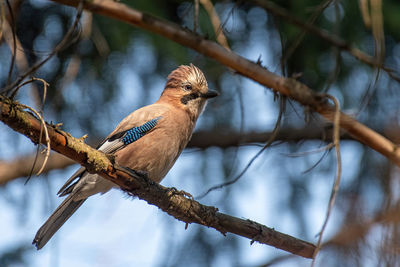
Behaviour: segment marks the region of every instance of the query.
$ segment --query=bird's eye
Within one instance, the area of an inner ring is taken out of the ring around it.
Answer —
[[[187,83],[184,87],[185,90],[190,91],[192,90],[192,85],[188,84]]]

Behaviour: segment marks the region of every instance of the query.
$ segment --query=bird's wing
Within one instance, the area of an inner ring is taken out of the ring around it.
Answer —
[[[157,124],[157,123],[162,117],[160,116],[148,121],[142,125],[131,128],[114,134],[109,137],[102,142],[97,149],[105,153],[111,154],[136,141],[145,135],[153,129]],[[61,188],[58,192],[59,196],[64,196],[72,192],[72,191],[79,180],[76,180],[84,175],[87,170],[83,167],[79,168],[67,181]]]
[[[158,104],[153,104],[139,109],[133,112],[120,122],[113,132],[96,148],[105,153],[111,154],[134,142],[148,133],[156,126],[158,122],[168,110],[168,107]],[[68,179],[58,192],[59,196],[64,196],[72,192],[72,191],[81,178],[87,173],[85,168],[81,167]]]
[[[105,153],[111,154],[138,140],[149,132],[156,126],[158,121],[163,117],[159,116],[144,123],[144,124],[114,133],[110,136],[105,139],[97,148],[99,150]],[[82,167],[76,171],[66,182],[60,189],[58,192],[59,197],[64,196],[72,192],[72,191],[79,180],[78,178],[82,177],[86,172],[86,168]]]
[[[107,138],[99,145],[97,149],[105,153],[111,154],[136,141],[145,135],[149,132],[156,126],[158,121],[163,117],[160,116],[150,120],[139,126],[134,127],[118,132],[114,133],[114,134]]]
[[[159,104],[153,104],[141,108],[133,112],[122,120],[112,133],[108,136],[105,139],[97,148],[98,150],[111,154],[119,150],[129,144],[137,140],[153,129],[161,118],[169,111],[169,107]]]

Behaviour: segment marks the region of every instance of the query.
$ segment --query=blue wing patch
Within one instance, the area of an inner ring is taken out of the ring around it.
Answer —
[[[126,145],[130,144],[136,141],[142,137],[148,132],[154,128],[157,124],[159,119],[163,118],[162,117],[158,117],[156,118],[151,120],[140,126],[132,128],[129,130],[127,130],[125,135],[122,140],[125,146]]]

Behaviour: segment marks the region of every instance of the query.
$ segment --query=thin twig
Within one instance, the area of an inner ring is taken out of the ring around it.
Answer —
[[[321,243],[324,231],[325,231],[329,218],[334,206],[336,197],[338,193],[341,177],[341,166],[340,143],[340,108],[339,103],[336,98],[332,96],[327,94],[326,97],[332,100],[334,103],[336,110],[333,123],[334,127],[333,138],[333,142],[335,146],[336,154],[337,165],[336,176],[334,184],[332,189],[330,198],[326,215],[324,222],[320,231],[318,240],[311,265],[313,267],[315,264],[316,257],[321,248]]]
[[[193,31],[196,33],[197,31],[199,15],[199,0],[194,0],[194,14],[193,25],[194,23],[193,27]]]
[[[371,78],[373,77],[370,78],[375,80],[369,82],[367,90],[366,90],[361,99],[360,104],[356,113],[355,114],[356,117],[358,117],[361,113],[369,104],[372,98],[376,91],[378,85],[378,81],[380,77],[381,72],[381,68],[376,68],[373,76],[376,78]]]
[[[7,82],[7,84],[10,84],[14,67],[16,55],[16,28],[15,30],[16,24],[13,11],[11,6],[9,2],[9,0],[6,0],[6,4],[10,15],[10,26],[12,34],[12,41],[13,39],[12,48],[12,56],[10,64]]]
[[[46,154],[43,162],[41,167],[37,173],[36,175],[40,175],[44,169],[48,160],[50,153],[50,141],[47,130],[42,114],[42,109],[44,105],[46,99],[47,93],[47,88],[49,84],[43,79],[39,78],[32,77],[30,80],[25,82],[21,84],[15,88],[12,94],[11,99],[13,99],[20,88],[26,85],[35,81],[39,81],[42,82],[43,86],[43,93],[42,104],[40,108],[40,112],[38,112],[32,108],[28,106],[24,105],[21,104],[21,106],[30,110],[39,117],[42,123],[40,133],[40,139],[44,130],[45,131],[47,146]],[[36,164],[38,157],[39,153],[40,145],[38,145],[37,150],[34,161],[32,166],[31,171],[25,183],[26,184],[30,179]]]
[[[371,10],[370,8],[371,14],[371,19],[372,33],[374,38],[375,48],[374,46],[375,53],[375,58],[377,63],[378,61],[378,67],[384,63],[385,55],[385,40],[383,23],[382,6],[382,0],[371,0],[370,2]]]
[[[301,32],[295,37],[293,42],[291,42],[291,44],[285,53],[284,57],[283,57],[282,61],[285,62],[291,57],[304,38],[307,32],[306,29],[303,28]],[[333,0],[326,0],[326,1],[319,5],[306,23],[306,25],[312,26],[324,10],[330,5]]]
[[[304,170],[300,173],[305,174],[309,172],[315,168],[315,167],[319,165],[320,161],[321,163],[322,161],[328,154],[330,150],[325,150],[322,156],[310,167],[305,170]]]
[[[333,52],[335,56],[335,66],[333,70],[330,73],[327,79],[326,85],[324,87],[323,92],[326,93],[334,82],[336,82],[338,76],[340,71],[341,55],[339,48],[335,47],[332,47]],[[333,4],[335,8],[335,17],[334,30],[333,28],[334,34],[338,35],[340,27],[340,14],[339,1],[335,0]]]
[[[50,144],[50,140],[48,130],[46,126],[46,124],[42,116],[34,109],[26,105],[22,104],[20,104],[20,106],[26,109],[28,109],[36,115],[39,119],[41,123],[41,127],[40,131],[44,130],[45,135],[46,147],[47,145],[45,158],[42,165],[42,166],[36,175],[40,175],[46,165],[48,158],[50,154],[51,149]]]
[[[371,27],[371,19],[369,9],[369,0],[359,0],[359,3],[362,17],[364,24],[367,29],[370,29]]]
[[[16,66],[18,67],[19,73],[26,71],[29,67],[29,64],[24,52],[22,45],[17,36],[15,38],[17,47],[15,61],[16,59]],[[34,83],[31,83],[31,92],[32,100],[35,104],[38,108],[39,107],[41,102],[37,87]],[[12,40],[11,36],[12,34],[11,29],[11,25],[6,21],[5,21],[3,27],[4,25],[5,35],[5,40],[9,47],[12,48],[12,44],[10,40]]]
[[[20,88],[26,85],[34,82],[35,81],[39,81],[43,83],[43,89],[44,87],[42,102],[42,106],[44,105],[46,96],[47,94],[47,86],[49,86],[49,85],[45,80],[40,78],[33,77],[29,80],[28,80],[14,88],[13,92],[10,97],[13,100],[17,93]]]
[[[73,24],[66,34],[62,40],[52,51],[44,60],[38,62],[11,84],[3,89],[2,92],[7,94],[20,84],[24,79],[36,71],[44,64],[48,61],[56,54],[66,47],[66,46],[71,44],[74,40],[70,42],[70,39],[75,31],[78,25],[83,9],[83,0],[78,1],[77,13]]]
[[[40,78],[33,77],[33,80],[42,82],[43,86],[43,92],[42,105],[42,109],[46,101],[47,93],[47,89],[49,85],[44,79]]]
[[[204,197],[209,193],[213,191],[233,184],[237,182],[247,171],[254,162],[274,141],[278,131],[279,131],[281,120],[284,112],[286,99],[285,97],[281,97],[280,102],[280,111],[274,128],[272,132],[272,134],[264,146],[256,154],[248,163],[245,168],[241,171],[239,175],[235,177],[235,178],[221,184],[213,186],[210,188],[204,193],[196,197],[196,199],[200,199]]]
[[[271,1],[253,0],[248,1],[263,8],[268,11],[275,16],[282,17],[285,21],[303,29],[327,42],[331,45],[335,46],[349,53],[353,56],[360,61],[373,67],[379,67],[386,71],[390,77],[400,83],[400,78],[399,73],[395,70],[388,67],[384,65],[380,62],[375,60],[375,58],[365,53],[359,49],[352,46],[338,36],[331,33],[327,31],[314,26],[304,22],[300,19],[283,8],[277,5]]]
[[[209,16],[215,32],[217,42],[222,46],[227,49],[230,50],[227,40],[223,32],[220,19],[214,7],[214,6],[210,0],[200,0],[201,3],[207,12]]]
[[[3,35],[4,27],[4,23],[6,20],[5,9],[4,2],[2,1],[0,1],[0,40],[2,39]]]
[[[41,105],[39,106],[40,110],[39,113],[43,118],[43,108],[46,100],[47,92],[47,86],[49,85],[44,79],[38,78],[33,77],[32,80],[35,81],[41,81],[43,85],[43,96]],[[25,180],[25,184],[27,184],[31,177],[33,173],[36,162],[37,162],[38,156],[40,152],[40,145],[38,145],[36,154],[35,159],[33,163],[31,171],[26,181]],[[50,153],[49,148],[47,148],[46,154],[41,168],[40,169],[36,174],[37,176],[41,174],[45,167],[47,163]],[[42,137],[42,128],[44,128],[45,127],[41,127],[40,137],[41,135]]]
[[[288,153],[280,153],[282,154],[289,157],[300,157],[311,154],[319,153],[323,151],[330,150],[334,145],[335,147],[334,143],[330,143],[322,147],[315,149],[307,151],[298,152],[292,153],[286,154]]]

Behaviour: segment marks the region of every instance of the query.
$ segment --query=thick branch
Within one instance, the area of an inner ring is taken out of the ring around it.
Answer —
[[[74,138],[67,133],[55,128],[52,126],[47,126],[52,149],[74,160],[87,168],[89,172],[96,173],[109,180],[117,184],[124,190],[158,207],[172,216],[187,223],[197,223],[205,226],[214,228],[223,234],[230,232],[264,244],[267,244],[304,257],[311,258],[314,252],[315,246],[312,244],[279,232],[258,223],[248,220],[239,219],[219,212],[216,208],[202,205],[198,202],[188,198],[184,194],[173,189],[164,187],[143,177],[139,177],[115,167],[105,154],[83,143],[82,140]],[[28,137],[35,143],[45,143],[44,137],[40,139],[40,122],[31,114],[22,110],[18,104],[10,102],[9,100],[0,98],[0,120],[16,131]]]
[[[327,102],[323,96],[316,93],[305,85],[292,78],[285,78],[271,72],[259,65],[242,57],[235,53],[226,49],[214,42],[195,34],[190,31],[170,22],[165,21],[150,15],[141,12],[118,2],[112,1],[92,0],[94,1],[84,3],[84,8],[93,12],[120,20],[133,25],[150,31],[180,44],[191,48],[204,55],[214,59],[228,67],[232,68],[242,75],[260,83],[261,84],[306,106],[319,113],[326,119],[333,122],[335,110],[333,106]],[[344,129],[357,140],[382,154],[400,166],[400,152],[395,144],[351,117],[341,113],[340,118],[340,126]],[[52,1],[72,6],[77,6],[80,0],[54,0]]]

